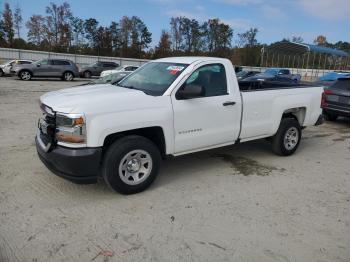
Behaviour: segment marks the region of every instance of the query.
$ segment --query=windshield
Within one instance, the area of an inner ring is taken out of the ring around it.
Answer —
[[[265,72],[265,74],[273,75],[277,75],[278,74],[278,70],[276,69],[267,69]]]
[[[239,77],[242,77],[246,75],[247,75],[248,72],[244,71],[241,71],[236,74],[238,78]]]
[[[164,94],[164,93],[175,80],[188,65],[184,64],[165,62],[149,62],[143,66],[134,73],[125,79],[121,81],[118,85],[122,87],[140,90],[146,93],[146,94],[159,96]]]

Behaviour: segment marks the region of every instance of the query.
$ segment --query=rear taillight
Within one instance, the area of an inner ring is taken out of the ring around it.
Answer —
[[[322,93],[321,102],[321,108],[323,108],[327,106],[326,97],[326,95],[332,94],[332,91],[329,89],[324,89],[324,92]]]

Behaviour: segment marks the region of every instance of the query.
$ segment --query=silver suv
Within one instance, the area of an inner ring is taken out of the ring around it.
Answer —
[[[72,81],[74,78],[79,76],[79,71],[77,67],[73,62],[69,60],[57,59],[44,59],[31,64],[19,65],[12,69],[20,79],[28,81],[34,77],[41,77],[48,78],[55,77],[60,78],[67,81]]]

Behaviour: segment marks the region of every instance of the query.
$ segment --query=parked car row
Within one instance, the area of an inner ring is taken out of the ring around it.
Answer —
[[[62,80],[71,81],[77,77],[90,78],[93,76],[107,76],[107,75],[119,72],[131,72],[137,69],[139,66],[127,65],[120,66],[118,63],[112,62],[107,62],[99,61],[87,66],[84,66],[79,68],[73,61],[65,59],[44,59],[35,62],[30,60],[13,60],[0,65],[0,76],[9,75],[16,75],[22,80],[28,81],[33,78],[61,78]]]
[[[329,72],[310,84],[314,86],[320,86],[324,87],[324,94],[322,100],[323,115],[330,121],[335,121],[339,116],[350,117],[350,72]],[[254,90],[270,89],[275,86],[284,87],[300,86],[300,75],[292,75],[289,70],[285,69],[270,68],[263,73],[256,71],[241,71],[236,74],[240,85],[241,90],[247,91]]]

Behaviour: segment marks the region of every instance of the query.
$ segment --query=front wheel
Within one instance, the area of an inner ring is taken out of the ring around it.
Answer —
[[[32,75],[29,71],[25,70],[24,70],[20,72],[19,76],[21,80],[27,81],[31,80],[32,76]]]
[[[134,135],[125,137],[119,139],[110,146],[105,155],[102,167],[102,176],[109,187],[118,192],[124,194],[132,194],[140,192],[149,187],[158,175],[161,159],[160,152],[154,143],[148,139],[144,137]]]
[[[297,149],[299,145],[301,139],[301,135],[302,131],[298,121],[296,119],[292,118],[283,118],[281,121],[279,128],[277,132],[272,138],[272,149],[275,153],[279,155],[284,156],[292,155]]]

